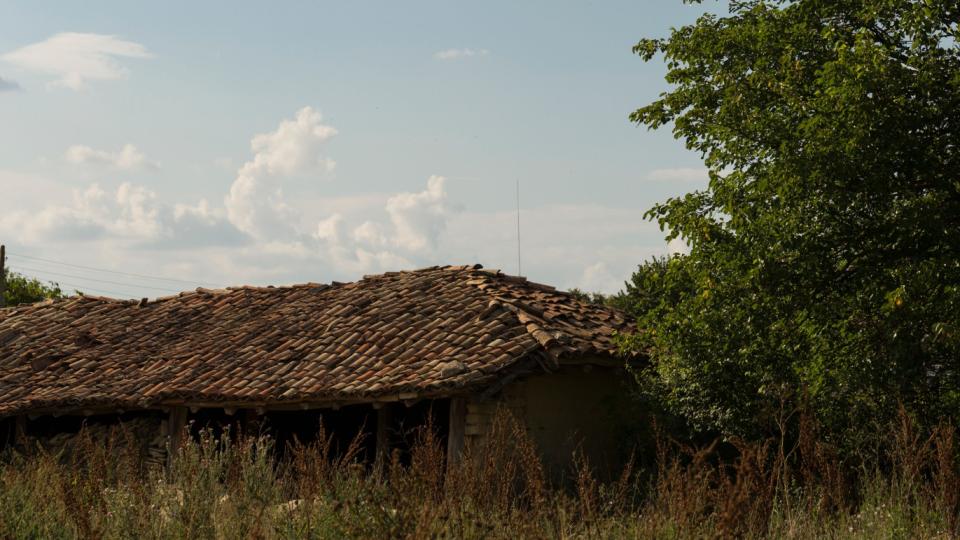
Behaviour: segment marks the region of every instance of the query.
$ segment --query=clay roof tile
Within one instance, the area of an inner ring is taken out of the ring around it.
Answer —
[[[202,288],[152,300],[121,301],[103,297],[83,296],[0,310],[0,417],[41,409],[101,407],[110,404],[144,407],[163,405],[162,399],[217,401],[288,399],[318,400],[353,399],[392,395],[415,387],[449,391],[485,383],[537,350],[552,356],[582,354],[614,356],[617,352],[614,334],[631,331],[632,322],[622,313],[606,307],[584,304],[548,286],[473,265],[428,268],[370,276],[354,283],[308,284],[280,287],[241,286],[214,290]]]

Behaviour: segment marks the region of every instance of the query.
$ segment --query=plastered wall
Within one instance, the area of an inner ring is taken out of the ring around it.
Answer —
[[[575,450],[582,450],[598,474],[607,478],[619,474],[628,450],[624,447],[623,426],[629,423],[624,416],[629,408],[624,405],[627,398],[626,380],[629,376],[624,370],[613,368],[585,367],[564,367],[559,373],[532,376],[510,384],[495,398],[482,401],[475,397],[468,400],[465,434],[470,445],[482,444],[487,438],[498,408],[503,408],[523,423],[536,445],[551,477],[556,480],[571,476],[571,461]]]

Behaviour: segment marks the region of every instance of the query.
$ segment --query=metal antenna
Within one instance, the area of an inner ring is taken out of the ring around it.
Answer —
[[[517,216],[517,256],[518,268],[517,275],[522,277],[521,254],[520,220],[520,183],[519,179],[516,179],[516,194]]]

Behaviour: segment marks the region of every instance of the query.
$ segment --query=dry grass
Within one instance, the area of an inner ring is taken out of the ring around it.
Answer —
[[[428,427],[418,432],[406,466],[396,452],[388,463],[361,464],[359,439],[337,452],[331,437],[322,433],[316,443],[292,445],[278,462],[270,439],[258,437],[214,439],[209,433],[183,443],[170,471],[146,469],[134,444],[119,430],[106,442],[83,437],[71,455],[36,454],[29,457],[8,454],[0,464],[0,538],[695,538],[714,537],[737,538],[956,538],[960,497],[954,428],[944,425],[922,434],[905,414],[890,430],[883,459],[851,466],[818,438],[814,422],[804,418],[796,441],[730,442],[694,449],[661,437],[657,451],[657,471],[637,471],[631,462],[615,482],[599,482],[584,454],[574,455],[570,486],[552,487],[525,431],[505,414],[497,418],[489,444],[468,450],[462,463],[448,468],[442,443]],[[721,459],[717,448],[724,447],[735,458]]]

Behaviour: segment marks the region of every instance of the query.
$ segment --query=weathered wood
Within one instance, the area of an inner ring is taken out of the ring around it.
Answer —
[[[171,407],[167,424],[167,443],[168,469],[172,463],[173,458],[176,454],[182,442],[186,436],[185,429],[187,421],[188,411],[187,407]]]
[[[376,410],[376,464],[378,468],[384,467],[389,460],[390,445],[389,436],[390,407],[385,406]]]
[[[23,415],[19,415],[15,417],[14,426],[13,441],[15,445],[21,445],[26,443],[26,434],[27,418]]]
[[[466,398],[462,397],[450,397],[449,420],[448,440],[447,449],[447,459],[448,465],[453,465],[459,463],[463,452],[465,441],[466,413]]]
[[[253,409],[243,409],[239,427],[240,431],[243,436],[255,436],[260,435],[262,415],[257,408]]]
[[[176,407],[184,407],[197,410],[208,409],[220,409],[229,408],[238,410],[245,409],[257,409],[263,412],[276,411],[291,411],[321,409],[338,410],[343,407],[355,405],[371,405],[375,403],[394,403],[402,399],[406,405],[410,406],[423,399],[445,399],[450,397],[449,393],[441,392],[426,394],[401,394],[405,397],[396,399],[391,396],[385,399],[359,399],[332,401],[283,402],[270,403],[261,401],[250,402],[240,401],[217,401],[167,400],[142,407],[128,407],[121,409],[114,406],[79,408],[41,408],[31,409],[30,413],[34,418],[46,415],[60,416],[83,415],[120,414],[125,411],[160,411],[165,413]],[[408,396],[416,396],[410,399],[404,399]]]

